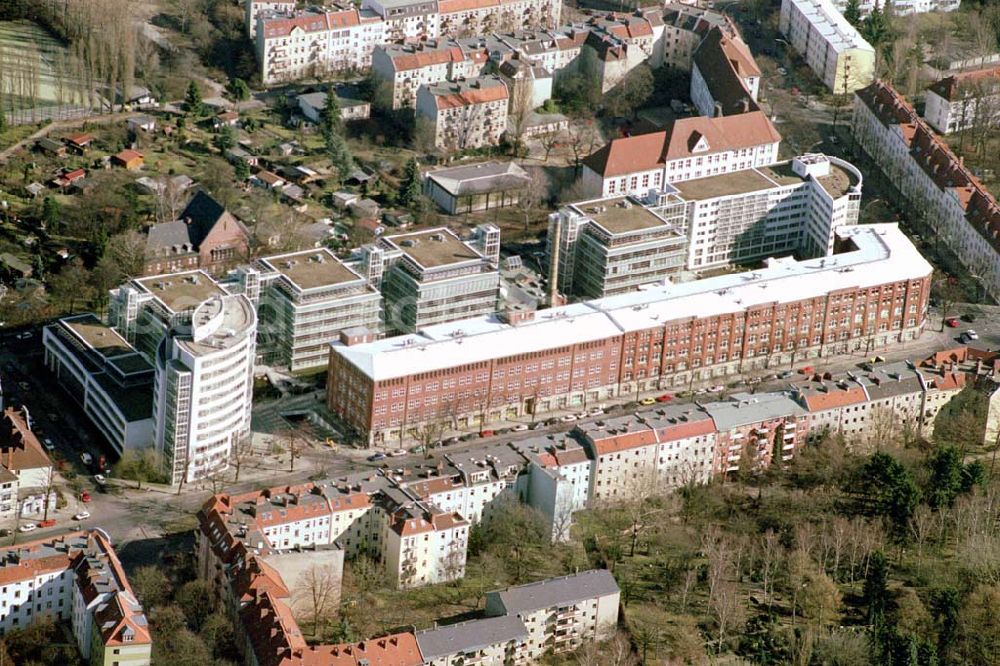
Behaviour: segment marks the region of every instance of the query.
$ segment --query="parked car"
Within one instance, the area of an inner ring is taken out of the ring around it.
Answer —
[[[407,455],[407,451],[403,448],[399,448],[389,453],[389,456],[394,457],[401,457]]]
[[[44,528],[48,528],[53,527],[57,524],[55,519],[47,519],[39,522],[37,527]]]
[[[56,447],[51,438],[47,437],[42,437],[42,441],[44,448],[48,451],[54,451]]]
[[[975,330],[969,329],[964,334],[964,338],[968,341],[973,341],[979,339],[979,335]]]
[[[384,453],[378,452],[380,453],[375,453],[367,457],[368,462],[375,462],[383,460],[387,457]]]
[[[971,313],[966,313],[961,316],[962,320],[966,322],[971,323],[975,322],[976,318],[976,314],[969,312]]]
[[[80,494],[80,500],[85,503],[89,503],[91,501],[91,497],[89,493],[86,491],[82,491]]]
[[[459,438],[460,441],[465,442],[471,441],[471,440],[475,439],[478,435],[475,433],[467,433]]]
[[[34,531],[38,526],[34,523],[25,523],[17,529],[21,532],[29,532]]]
[[[656,402],[664,403],[672,400],[674,396],[668,393],[665,393],[655,398]]]
[[[426,447],[422,445],[417,445],[419,446],[415,446],[410,449],[410,453],[418,454],[422,454],[426,451]]]
[[[641,405],[652,405],[656,403],[656,399],[652,398],[645,398],[639,401],[640,406]]]
[[[777,378],[783,379],[787,379],[793,376],[794,376],[794,372],[790,371],[785,371],[780,373]]]
[[[493,430],[487,429],[486,429],[479,432],[479,437],[482,438],[492,437],[495,434]]]
[[[521,431],[525,431],[529,429],[529,426],[526,424],[517,424],[511,429],[514,431],[520,432]]]
[[[569,422],[573,422],[577,420],[577,416],[574,414],[567,414],[558,420],[565,423]]]
[[[725,387],[722,385],[715,385],[710,388],[710,392],[721,392],[725,390]]]
[[[100,486],[104,486],[106,483],[106,478],[101,474],[95,474],[93,477],[94,481]]]
[[[80,456],[81,461],[86,465],[90,465],[93,461],[93,457],[88,452],[83,452]]]
[[[956,328],[960,326],[960,322],[958,318],[954,317],[950,317],[945,320],[945,325],[951,328]]]
[[[87,510],[83,510],[74,515],[74,520],[81,521],[90,518],[90,514]]]
[[[593,408],[587,412],[587,416],[593,417],[595,416],[599,416],[604,414],[604,410],[601,408]]]

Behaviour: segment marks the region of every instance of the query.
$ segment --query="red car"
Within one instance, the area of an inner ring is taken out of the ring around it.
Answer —
[[[48,519],[39,522],[38,525],[39,528],[47,528],[52,527],[56,525],[56,519]]]
[[[86,491],[82,491],[80,495],[80,500],[85,503],[90,502],[91,498],[90,494]]]
[[[659,396],[655,398],[656,401],[662,403],[668,402],[672,400],[674,396],[671,394],[667,393]]]
[[[956,328],[960,326],[960,322],[958,318],[950,317],[945,320],[946,325],[951,328]]]

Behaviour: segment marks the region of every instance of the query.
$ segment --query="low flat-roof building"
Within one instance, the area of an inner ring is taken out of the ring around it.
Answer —
[[[238,269],[245,292],[256,303],[259,320],[257,355],[264,364],[285,366],[294,371],[325,367],[329,361],[328,345],[345,329],[363,327],[376,336],[382,329],[381,310],[382,296],[367,280],[341,261],[326,248],[267,257],[257,260],[252,267]]]
[[[115,330],[105,325],[93,313],[64,318],[44,328],[43,336],[46,366],[70,397],[76,401],[119,456],[130,450],[151,446],[153,442],[153,426],[152,415],[154,370],[152,364]]]
[[[514,162],[487,162],[482,164],[466,165],[436,170],[426,173],[424,187],[425,193],[447,213],[453,215],[516,205],[522,192],[532,180],[526,171]]]

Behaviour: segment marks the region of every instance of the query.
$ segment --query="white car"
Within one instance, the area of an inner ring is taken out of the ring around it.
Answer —
[[[105,485],[106,483],[106,479],[103,475],[99,474],[95,474],[93,478],[94,478],[95,482],[100,485]]]
[[[969,340],[978,340],[979,336],[975,330],[970,329],[965,332],[965,337]]]
[[[89,518],[91,514],[88,511],[84,510],[74,515],[74,520],[81,521]]]
[[[558,419],[562,422],[572,422],[576,421],[578,417],[576,415],[572,414],[568,414]]]
[[[389,454],[390,457],[401,457],[407,455],[407,451],[402,448],[391,451]]]
[[[593,408],[587,412],[587,415],[591,417],[603,415],[604,414],[604,410],[600,408]]]
[[[519,432],[521,431],[525,431],[529,429],[529,425],[521,423],[523,424],[518,424],[513,427],[512,430],[515,431]]]
[[[86,452],[82,452],[80,456],[82,462],[86,465],[90,465],[93,460],[92,455]]]
[[[34,531],[38,526],[34,523],[25,523],[18,528],[20,532],[29,532]]]
[[[713,392],[720,392],[724,391],[725,387],[722,385],[716,385],[711,387],[710,391]]]
[[[46,436],[42,441],[44,448],[49,451],[54,451],[56,447],[52,440]]]

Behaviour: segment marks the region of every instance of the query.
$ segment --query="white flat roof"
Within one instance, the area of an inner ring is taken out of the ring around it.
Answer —
[[[797,301],[824,296],[831,292],[876,286],[893,281],[925,278],[933,269],[895,224],[848,226],[837,231],[839,238],[852,238],[858,249],[833,256],[803,261],[786,258],[768,260],[768,267],[756,271],[724,275],[691,282],[671,284],[536,312],[535,320],[511,326],[492,315],[437,325],[415,333],[352,346],[332,342],[333,349],[375,381],[380,381],[516,355],[604,339],[628,332],[648,329],[673,321],[739,312],[758,305]]]
[[[844,17],[842,13],[828,0],[790,0],[802,13],[833,49],[838,53],[851,48],[873,51],[875,50]]]

